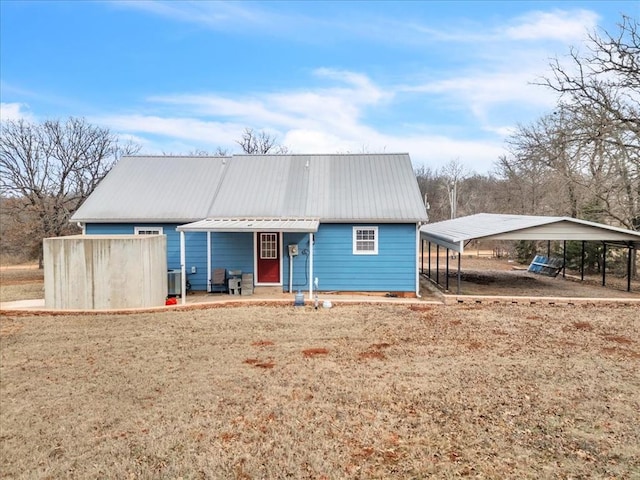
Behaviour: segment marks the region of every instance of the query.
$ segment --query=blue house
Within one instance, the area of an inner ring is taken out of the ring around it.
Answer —
[[[224,157],[184,157],[170,156],[122,158],[73,216],[86,234],[164,234],[167,238],[167,259],[169,269],[181,269],[194,290],[211,291],[213,271],[222,268],[253,274],[255,287],[275,286],[287,291],[305,290],[312,296],[314,290],[418,293],[419,279],[418,264],[419,228],[428,218],[408,154],[335,154],[331,155],[236,155]]]

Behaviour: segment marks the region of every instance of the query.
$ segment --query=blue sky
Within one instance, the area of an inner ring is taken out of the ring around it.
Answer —
[[[143,154],[186,154],[197,149],[214,151],[218,146],[238,153],[237,141],[245,127],[268,131],[295,153],[378,152],[409,152],[415,165],[438,168],[457,158],[470,171],[487,173],[504,150],[504,139],[519,122],[525,124],[554,109],[554,93],[532,83],[549,73],[549,60],[566,56],[571,46],[584,50],[585,35],[598,27],[614,33],[622,14],[638,17],[640,1],[525,2],[313,1],[254,2],[156,1],[73,2],[0,0],[0,118],[36,120],[80,116],[141,144]]]

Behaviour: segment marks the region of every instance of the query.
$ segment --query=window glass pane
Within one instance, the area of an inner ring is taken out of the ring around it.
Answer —
[[[277,259],[277,234],[260,234],[260,259]]]
[[[354,228],[354,253],[362,253],[377,254],[377,240],[376,235],[378,230],[374,228]]]
[[[140,235],[153,235],[162,234],[162,227],[135,227],[134,232],[135,234]]]

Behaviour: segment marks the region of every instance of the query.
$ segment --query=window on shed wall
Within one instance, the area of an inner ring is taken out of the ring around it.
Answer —
[[[378,255],[378,227],[353,227],[353,254],[364,255]]]
[[[136,235],[152,235],[163,234],[163,227],[153,227],[141,226],[137,226],[133,228]]]

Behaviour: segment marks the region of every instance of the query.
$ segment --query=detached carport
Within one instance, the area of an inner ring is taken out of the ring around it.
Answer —
[[[421,250],[421,272],[424,276],[425,242],[428,246],[428,275],[431,279],[431,244],[436,244],[436,283],[439,284],[439,274],[440,248],[446,249],[446,287],[448,291],[449,265],[450,251],[457,252],[457,293],[460,294],[461,272],[461,257],[466,246],[473,240],[510,240],[563,241],[563,252],[566,252],[566,241],[582,241],[581,280],[584,280],[584,251],[585,241],[602,242],[604,250],[603,255],[603,287],[606,279],[606,249],[608,245],[627,249],[627,291],[631,291],[631,279],[632,259],[640,241],[640,232],[628,230],[588,221],[565,217],[532,216],[483,213],[425,225],[420,228]]]

